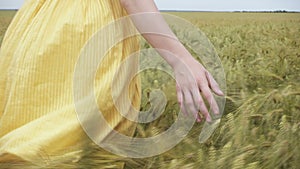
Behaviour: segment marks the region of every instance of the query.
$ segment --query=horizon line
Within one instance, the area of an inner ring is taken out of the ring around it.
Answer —
[[[287,10],[222,10],[224,11],[220,10],[188,10],[182,9],[184,10],[177,9],[179,10],[175,9],[176,10],[170,9],[163,9],[158,11],[163,12],[242,12],[240,13],[245,12],[278,12],[278,13],[280,12],[285,13],[283,12],[290,13],[300,13],[300,9],[299,11]],[[1,9],[0,7],[0,11],[17,11],[20,9],[11,9],[5,8]]]

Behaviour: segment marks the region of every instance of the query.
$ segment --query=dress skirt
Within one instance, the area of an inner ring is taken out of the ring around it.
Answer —
[[[92,142],[83,129],[78,120],[74,104],[73,84],[74,70],[82,49],[87,42],[99,29],[121,17],[126,16],[126,12],[121,6],[119,0],[26,0],[21,9],[17,13],[4,36],[0,54],[0,164],[7,164],[26,162],[38,165],[48,165],[56,161],[79,161],[84,154],[85,146]],[[135,129],[135,123],[124,118],[115,107],[111,92],[111,84],[120,65],[130,54],[139,50],[139,41],[137,37],[130,37],[117,44],[106,54],[97,71],[94,86],[96,99],[98,106],[111,127],[125,135],[132,136]],[[118,78],[116,86],[120,88],[115,91],[127,92],[132,105],[138,110],[140,105],[140,82],[138,77],[133,78],[129,86],[124,88],[124,83],[138,68],[138,59],[126,63],[126,68]],[[100,139],[105,139],[109,134],[110,129],[102,128],[98,131]],[[109,38],[104,41],[113,40]]]

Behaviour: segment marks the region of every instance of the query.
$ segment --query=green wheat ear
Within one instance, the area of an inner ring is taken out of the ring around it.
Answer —
[[[256,169],[261,168],[259,166],[259,162],[251,162],[253,163],[249,163],[246,167],[245,169]]]
[[[241,169],[246,167],[244,167],[245,165],[245,154],[242,154],[238,156],[233,160],[232,165],[232,169]]]
[[[209,158],[208,162],[209,166],[210,169],[216,169],[217,167],[216,163],[217,157],[216,159],[217,154],[216,149],[215,150],[214,146],[211,146],[208,151]]]

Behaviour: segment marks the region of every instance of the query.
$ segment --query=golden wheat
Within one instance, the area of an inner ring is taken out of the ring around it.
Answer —
[[[299,143],[300,137],[300,46],[300,14],[287,13],[283,14],[259,13],[172,13],[190,21],[205,33],[215,47],[222,61],[226,74],[227,92],[225,112],[220,125],[214,134],[204,145],[197,142],[202,125],[197,123],[186,138],[178,145],[168,152],[155,157],[140,159],[121,158],[114,155],[103,157],[99,148],[93,144],[86,151],[85,158],[75,162],[67,162],[54,164],[48,168],[96,168],[101,165],[107,168],[114,168],[117,162],[126,162],[126,168],[230,168],[245,168],[249,169],[264,168],[289,168],[293,169],[300,168],[300,147]],[[164,91],[168,99],[168,103],[164,115],[152,123],[144,125],[138,125],[135,136],[142,137],[149,137],[166,130],[176,119],[178,109],[175,90],[175,82],[161,72],[147,71],[142,74],[143,97],[141,110],[145,110],[149,107],[147,98],[147,94],[153,88],[159,88]],[[7,27],[13,15],[12,13],[0,12],[0,42]]]

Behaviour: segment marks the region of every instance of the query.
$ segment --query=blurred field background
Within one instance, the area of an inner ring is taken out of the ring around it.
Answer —
[[[185,18],[200,28],[207,36],[215,47],[217,52],[220,57],[226,73],[227,95],[225,111],[220,125],[210,139],[204,144],[198,144],[198,138],[202,125],[197,123],[188,136],[178,145],[173,149],[161,155],[144,159],[131,159],[119,157],[113,155],[104,157],[97,153],[97,146],[91,145],[86,151],[86,157],[75,164],[68,163],[53,165],[48,168],[102,168],[101,163],[108,168],[115,168],[115,162],[123,161],[127,163],[125,168],[172,168],[195,169],[199,168],[210,169],[228,168],[237,169],[300,169],[300,163],[300,59],[300,13],[216,13],[182,12],[169,12],[173,14]],[[148,104],[145,98],[150,90],[154,88],[159,88],[163,90],[169,99],[165,113],[160,119],[146,125],[138,125],[135,135],[143,137],[154,135],[166,130],[176,117],[178,110],[176,99],[174,83],[164,83],[159,80],[164,77],[161,73],[145,72],[142,78],[143,92],[142,109],[147,109]],[[0,11],[0,43],[13,16],[16,11]]]

